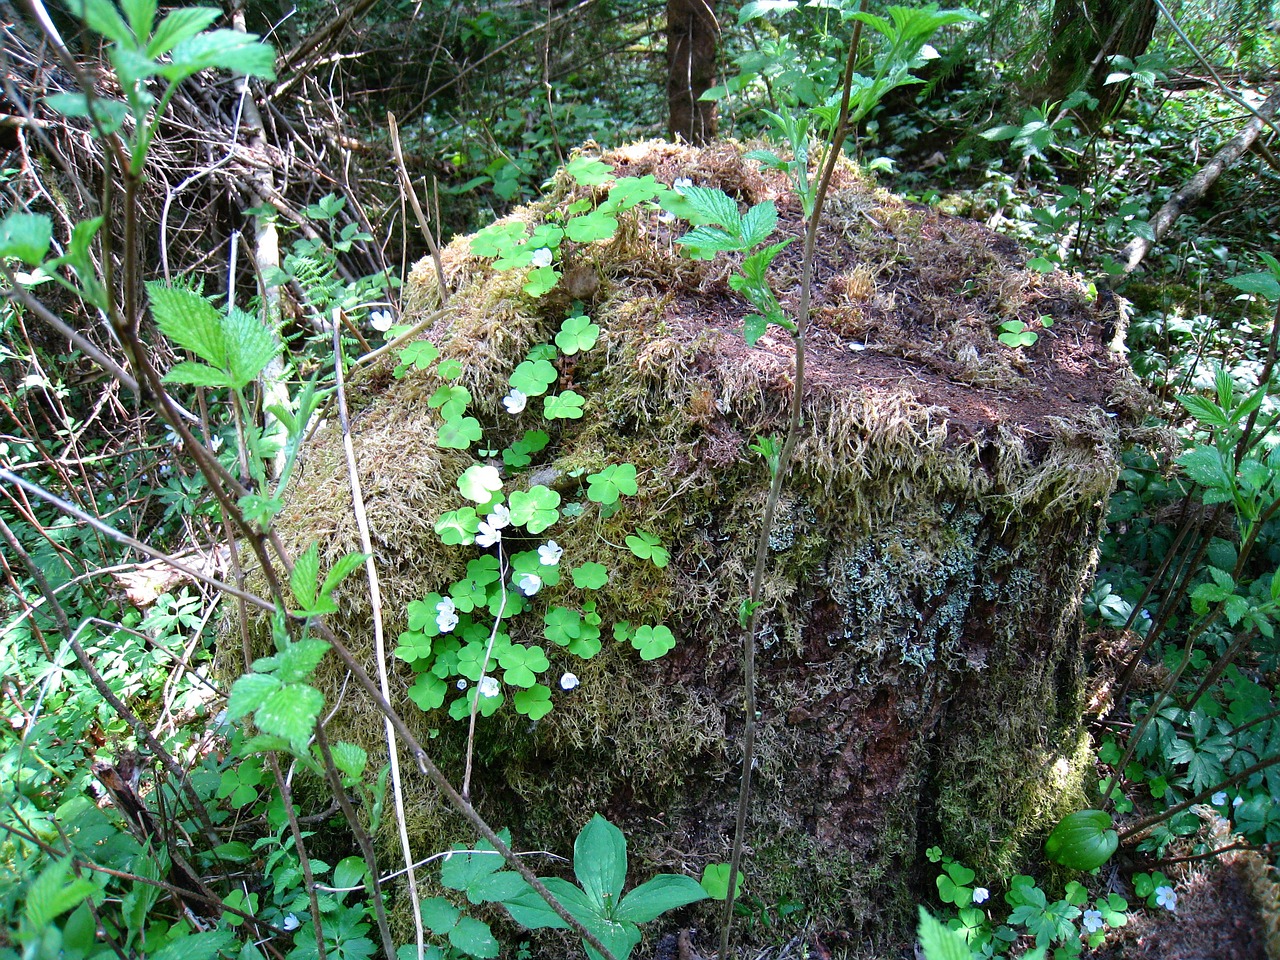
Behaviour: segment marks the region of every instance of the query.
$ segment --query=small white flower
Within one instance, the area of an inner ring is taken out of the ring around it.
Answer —
[[[539,576],[532,574],[525,574],[520,576],[516,582],[516,586],[520,593],[527,597],[530,597],[537,593],[542,585],[542,580]]]
[[[449,633],[459,624],[459,618],[456,612],[452,611],[443,611],[437,614],[436,619],[437,626],[442,633]]]
[[[1227,793],[1224,791],[1219,791],[1211,797],[1211,803],[1215,806],[1224,806],[1227,802]]]
[[[465,679],[459,679],[455,685],[457,690],[461,691],[465,690],[468,686],[468,681]]]
[[[570,672],[566,672],[561,677],[559,683],[562,689],[568,691],[576,688],[579,684],[579,680],[576,675]]]
[[[295,930],[300,926],[300,922],[296,914],[290,913],[283,920],[281,926],[286,931],[291,931]]]
[[[1087,933],[1093,933],[1099,931],[1105,925],[1100,911],[1093,909],[1084,911],[1082,922],[1082,926]]]
[[[1144,620],[1150,621],[1152,619],[1150,612],[1146,609],[1142,609],[1140,612],[1140,617]]]
[[[1232,801],[1233,808],[1239,807],[1244,801],[1243,796],[1237,795]]]
[[[1155,892],[1157,905],[1165,908],[1170,912],[1176,912],[1178,895],[1170,886],[1165,885],[1156,888]]]
[[[673,183],[673,190],[679,194],[684,195],[686,189],[691,187],[694,185],[692,180],[686,177],[682,177],[676,179]]]
[[[450,597],[444,597],[435,606],[437,613],[452,613],[456,611],[456,605],[454,600]]]
[[[989,892],[987,888],[983,887],[977,887],[973,889],[972,902],[975,904],[981,904],[989,899]]]
[[[513,415],[518,414],[525,409],[527,401],[527,396],[519,390],[514,388],[504,397],[502,402],[509,413]]]
[[[563,553],[563,549],[558,545],[556,541],[552,540],[537,548],[541,565],[554,565],[558,563]]]
[[[500,692],[500,684],[496,678],[489,676],[485,676],[479,681],[478,690],[481,697],[490,698],[498,696]]]
[[[209,445],[211,450],[215,453],[219,452],[223,445],[223,441],[222,437],[218,435],[215,435],[211,437]]]
[[[538,268],[547,267],[551,265],[553,257],[552,251],[548,248],[540,248],[534,252],[531,262],[533,266]]]
[[[491,547],[497,544],[501,539],[501,535],[500,528],[494,526],[488,521],[482,521],[479,526],[479,529],[475,537],[475,541],[478,546],[485,547]]]
[[[371,324],[376,331],[384,333],[391,328],[394,319],[390,310],[378,310],[370,312],[370,320]]]
[[[506,505],[498,504],[493,509],[487,519],[491,527],[495,529],[501,529],[506,527],[511,523],[510,510]]]

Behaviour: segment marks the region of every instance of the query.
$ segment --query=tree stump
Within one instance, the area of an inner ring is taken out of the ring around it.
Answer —
[[[1078,604],[1092,574],[1103,511],[1119,469],[1118,434],[1138,395],[1122,362],[1103,347],[1102,326],[1081,282],[1027,271],[1019,247],[979,225],[898,200],[849,168],[839,170],[820,237],[802,441],[770,542],[759,681],[759,755],[744,890],[763,911],[798,902],[832,949],[895,951],[932,883],[923,850],[935,844],[994,884],[1061,815],[1078,806],[1090,759],[1081,723],[1085,661]],[[511,620],[512,640],[544,645],[552,655],[551,677],[569,669],[580,678],[537,723],[504,708],[480,722],[473,796],[493,825],[511,827],[518,848],[570,853],[574,834],[598,810],[628,835],[634,883],[659,870],[700,874],[705,864],[727,860],[738,780],[742,718],[739,605],[746,593],[769,472],[748,446],[757,436],[783,432],[792,389],[793,343],[779,330],[748,349],[740,331],[746,304],[729,286],[727,260],[690,261],[674,243],[683,227],[636,207],[612,240],[562,247],[567,268],[596,276],[584,308],[604,332],[594,349],[559,361],[559,386],[587,397],[584,418],[560,423],[542,461],[509,473],[508,490],[525,488],[531,471],[585,509],[544,532],[565,548],[563,580],[548,596],[578,609],[587,598],[566,572],[587,559],[606,563],[611,581],[593,594],[604,629],[602,652],[583,662],[542,639],[540,617]],[[436,446],[435,375],[393,377],[389,359],[352,384],[353,434],[391,635],[405,628],[405,606],[459,577],[479,548],[442,545],[432,523],[463,504],[454,481],[480,455]],[[503,410],[508,375],[534,345],[551,341],[571,304],[562,288],[535,300],[521,291],[527,271],[496,272],[459,237],[444,252],[444,273],[454,292],[430,339],[457,360],[489,447],[501,448],[539,420]],[[719,187],[748,205],[772,198],[780,213],[778,238],[802,232],[798,204],[779,175],[758,169],[731,143],[699,149],[649,142],[605,155],[617,174]],[[340,438],[332,428],[313,444],[283,528],[299,544],[319,539],[330,559],[358,547]],[[474,838],[425,784],[412,783],[408,821],[420,858]],[[398,705],[459,780],[466,725],[409,702],[410,670],[397,663]],[[585,474],[624,461],[637,466],[641,490],[606,517],[584,498]],[[679,643],[666,657],[647,663],[608,631],[618,621],[668,624]],[[348,689],[335,733],[380,751],[382,720]],[[335,626],[371,657],[369,606],[353,577]],[[436,269],[424,260],[407,280],[407,321],[439,304]],[[590,193],[560,174],[547,198],[512,215],[532,225]],[[619,546],[638,528],[660,537],[672,557],[662,569]],[[776,261],[784,301],[796,293],[801,243],[792,244]],[[1033,346],[1002,345],[1000,324],[1016,318],[1040,333]]]

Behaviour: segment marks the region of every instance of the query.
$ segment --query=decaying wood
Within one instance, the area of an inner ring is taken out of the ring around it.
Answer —
[[[1280,104],[1280,88],[1277,88],[1261,105],[1242,130],[1219,150],[1208,163],[1180,188],[1148,222],[1150,233],[1147,237],[1136,237],[1123,248],[1119,257],[1125,269],[1113,282],[1112,286],[1132,274],[1155,245],[1186,210],[1202,199],[1224,172],[1236,164],[1255,144],[1262,131],[1275,116]]]

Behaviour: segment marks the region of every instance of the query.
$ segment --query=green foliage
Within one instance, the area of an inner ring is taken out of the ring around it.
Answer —
[[[1047,838],[1045,846],[1046,854],[1056,862],[1076,870],[1092,870],[1104,864],[1118,848],[1118,836],[1113,827],[1112,817],[1102,810],[1081,810],[1069,815],[1061,820]]]

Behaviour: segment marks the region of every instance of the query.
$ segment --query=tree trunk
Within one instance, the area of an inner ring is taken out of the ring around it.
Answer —
[[[715,13],[715,0],[667,0],[669,133],[672,139],[680,137],[691,143],[700,144],[716,136],[716,104],[712,101],[699,101],[700,96],[712,86],[716,69],[716,56],[719,28]]]
[[[1105,84],[1110,58],[1119,55],[1134,59],[1145,52],[1151,40],[1158,15],[1154,0],[1055,0],[1044,85],[1042,95],[1045,100],[1059,102],[1075,90],[1084,89],[1099,102],[1095,110],[1082,112],[1099,123],[1110,116],[1122,103],[1129,90],[1128,83]]]

